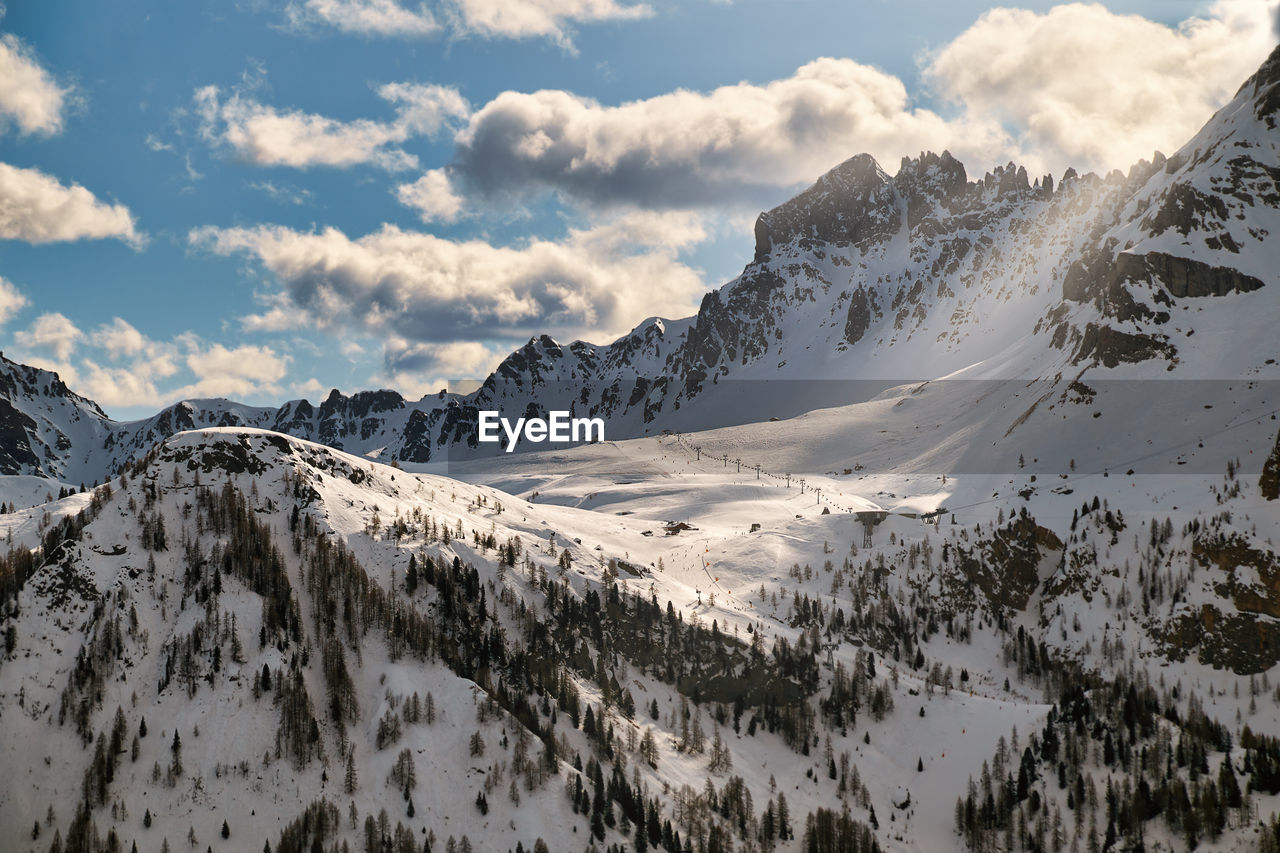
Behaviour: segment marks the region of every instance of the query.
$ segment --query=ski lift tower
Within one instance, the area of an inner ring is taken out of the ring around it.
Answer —
[[[876,511],[860,511],[855,514],[863,528],[863,536],[862,547],[872,547],[872,537],[873,528],[883,521],[888,515],[887,511],[878,510]]]

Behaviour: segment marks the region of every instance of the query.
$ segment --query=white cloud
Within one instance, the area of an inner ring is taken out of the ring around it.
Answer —
[[[453,190],[450,178],[447,171],[443,169],[435,169],[425,173],[414,182],[399,185],[396,190],[397,199],[406,206],[416,209],[424,222],[454,222],[461,216],[465,202],[464,198]]]
[[[296,383],[291,387],[291,392],[301,398],[308,398],[318,395],[322,395],[328,388],[313,376],[304,381]]]
[[[15,342],[21,347],[47,352],[60,362],[64,362],[68,360],[78,344],[84,339],[84,334],[74,323],[63,314],[55,312],[43,314],[36,319],[29,328],[15,333]]]
[[[176,368],[165,357],[152,361],[138,359],[125,366],[104,365],[86,357],[70,376],[64,375],[64,381],[108,410],[121,407],[140,406],[158,407],[174,401],[157,389],[157,381],[171,376]]]
[[[135,356],[147,349],[149,342],[136,328],[120,317],[115,317],[111,323],[100,326],[95,332],[94,343],[105,350],[113,357]]]
[[[68,104],[69,89],[61,87],[34,57],[30,49],[18,38],[11,34],[0,35],[0,116],[12,119],[23,133],[57,133],[62,129],[63,113]]]
[[[858,151],[868,151],[883,162],[893,163],[904,153],[948,148],[959,156],[1008,152],[1008,137],[995,122],[944,119],[932,111],[911,107],[905,86],[896,77],[852,60],[823,58],[804,65],[791,76],[762,85],[740,83],[704,93],[681,90],[613,107],[560,90],[502,93],[472,115],[467,127],[458,134],[454,161],[448,168],[455,192],[466,190],[491,199],[538,189],[557,190],[585,203],[677,208],[777,198],[778,190],[806,182]]]
[[[245,345],[230,349],[220,343],[209,346],[194,345],[186,355],[185,362],[195,377],[195,382],[176,391],[182,397],[240,397],[262,392],[276,392],[287,371],[288,358],[280,355],[269,347]]]
[[[1158,148],[1169,151],[1185,142],[1258,66],[1273,45],[1272,22],[1280,7],[1278,0],[1217,0],[1207,14],[1172,29],[1133,15],[1117,15],[1098,5],[1066,4],[1043,14],[1015,9],[993,9],[937,52],[922,59],[924,78],[957,113],[948,115],[916,105],[899,78],[851,59],[821,58],[785,77],[765,84],[741,83],[703,92],[681,90],[612,106],[562,90],[504,92],[477,109],[457,136],[453,161],[398,189],[401,201],[420,210],[425,220],[449,221],[471,197],[496,204],[541,191],[552,191],[580,204],[675,209],[705,206],[769,204],[856,153],[869,152],[890,172],[903,156],[948,149],[975,174],[1012,159],[1034,171],[1125,168]]]
[[[28,304],[28,300],[16,287],[13,283],[0,276],[0,326],[7,324],[14,316],[19,311]]]
[[[83,239],[118,238],[138,248],[145,239],[136,229],[133,217],[125,205],[102,203],[88,190],[76,184],[65,186],[52,177],[34,169],[26,169],[0,163],[0,239],[17,239],[32,243],[42,243]]]
[[[506,347],[495,349],[477,341],[458,341],[443,343],[410,342],[400,338],[393,338],[387,342],[387,363],[396,372],[412,371],[417,372],[430,371],[445,379],[436,381],[446,381],[450,378],[483,378],[494,369],[511,349]]]
[[[631,214],[589,229],[571,230],[562,242],[534,239],[519,247],[497,247],[477,240],[453,241],[388,225],[356,240],[334,228],[309,233],[278,226],[194,229],[188,238],[193,245],[224,255],[243,253],[253,257],[275,276],[287,305],[275,300],[266,315],[246,320],[248,328],[273,328],[292,315],[294,325],[314,325],[331,330],[347,329],[423,342],[518,336],[547,331],[576,335],[616,335],[626,330],[637,318],[650,315],[683,316],[694,311],[705,287],[699,273],[677,260],[677,248],[706,238],[699,218],[686,213]]]
[[[430,36],[440,30],[440,25],[425,5],[419,5],[416,9],[401,5],[393,0],[307,0],[302,5],[291,4],[286,13],[295,27],[322,22],[345,32],[369,36],[418,37]]]
[[[1125,168],[1158,149],[1170,151],[1189,139],[1261,63],[1275,43],[1271,25],[1279,5],[1273,0],[1218,0],[1205,18],[1191,18],[1174,30],[1136,15],[1118,15],[1097,4],[1076,3],[1058,6],[1043,14],[1020,9],[994,8],[930,59],[925,75],[938,92],[963,106],[968,113],[998,120],[1014,128],[1029,165],[1059,170],[1068,165],[1093,169]]]
[[[265,194],[274,201],[282,204],[303,205],[310,203],[313,198],[313,193],[309,190],[304,188],[280,184],[269,181],[251,182],[248,186]]]
[[[175,150],[173,145],[164,141],[154,134],[150,133],[144,138],[144,143],[150,151],[159,152],[172,152]]]
[[[66,384],[110,411],[135,407],[158,408],[183,399],[219,396],[240,398],[279,394],[290,359],[269,347],[246,345],[232,347],[219,343],[210,343],[188,332],[166,341],[151,339],[120,316],[86,334],[61,313],[42,314],[29,328],[17,332],[13,337],[23,362],[58,372]]]
[[[157,342],[147,337],[121,317],[114,317],[111,323],[101,325],[83,339],[87,347],[99,351],[99,357],[84,356],[77,365],[66,365],[72,372],[62,378],[80,392],[107,408],[147,405],[156,407],[171,401],[157,388],[157,383],[174,376],[179,370],[179,349],[175,343]]]
[[[573,24],[620,20],[634,20],[652,16],[653,10],[645,3],[625,5],[612,0],[452,0],[453,16],[459,31],[489,38],[521,39],[542,37],[550,39],[566,47],[571,47],[570,28]]]
[[[324,24],[345,32],[368,36],[420,38],[436,35],[446,22],[453,35],[500,39],[546,38],[572,50],[571,33],[574,25],[617,20],[634,20],[652,16],[652,8],[644,3],[625,4],[612,0],[435,0],[431,5],[390,0],[306,0],[289,4],[286,11],[287,20],[296,30]]]
[[[261,103],[237,89],[224,99],[217,86],[206,86],[196,91],[194,98],[203,136],[211,143],[228,146],[239,158],[254,165],[305,168],[312,166],[348,167],[358,164],[371,164],[390,171],[417,167],[417,158],[397,146],[415,136],[434,136],[452,120],[463,119],[470,113],[466,100],[453,88],[431,85],[396,83],[381,86],[377,95],[395,106],[397,118],[388,122],[360,119],[346,122],[297,110],[282,111]]]
[[[408,398],[417,399],[445,388],[453,381],[463,379],[482,379],[490,374],[513,347],[500,344],[493,346],[474,341],[459,341],[443,343],[414,343],[393,337],[386,346],[386,367],[391,383]]]

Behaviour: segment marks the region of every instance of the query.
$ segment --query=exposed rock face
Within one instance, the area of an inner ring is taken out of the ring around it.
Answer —
[[[873,320],[872,309],[866,288],[860,286],[851,296],[845,331],[845,340],[851,344],[856,344],[863,336]]]
[[[893,187],[888,176],[870,155],[860,154],[834,168],[820,178],[813,186],[790,201],[761,215],[755,226],[756,243],[755,262],[767,258],[774,246],[795,241],[803,248],[811,248],[826,244],[842,247],[853,245],[864,247],[892,236],[901,226]]]
[[[1157,209],[1143,220],[1142,227],[1154,235],[1159,235],[1172,228],[1183,236],[1204,228],[1215,220],[1227,219],[1228,207],[1221,197],[1203,192],[1185,183],[1176,183],[1162,195]]]
[[[1210,265],[1201,261],[1153,251],[1140,255],[1121,251],[1113,257],[1106,256],[1107,246],[1101,252],[1093,254],[1071,264],[1063,280],[1063,297],[1076,302],[1095,300],[1108,303],[1114,314],[1135,303],[1123,286],[1127,283],[1147,282],[1161,287],[1174,298],[1197,298],[1249,292],[1262,288],[1264,283],[1258,278],[1228,267]],[[1154,313],[1146,312],[1145,317],[1154,317]]]
[[[1276,117],[1280,112],[1280,47],[1277,47],[1255,75],[1242,86],[1236,97],[1244,95],[1252,97],[1256,117],[1264,122],[1269,129],[1276,129]]]
[[[1040,526],[1030,516],[1024,515],[1013,520],[1006,526],[996,530],[990,539],[976,542],[972,551],[956,553],[955,564],[965,584],[981,592],[988,604],[998,609],[1021,611],[1025,608],[1039,581],[1041,564],[1054,563],[1063,550],[1063,543],[1052,531]]]
[[[0,353],[0,474],[32,474],[55,470],[74,451],[83,451],[86,445],[96,446],[108,436],[109,430],[103,426],[106,416],[96,403],[72,392],[55,373],[12,362]]]
[[[1197,537],[1192,546],[1192,558],[1196,564],[1214,573],[1213,587],[1222,602],[1202,604],[1198,612],[1185,613],[1171,624],[1163,638],[1166,654],[1176,659],[1183,659],[1193,651],[1202,663],[1229,669],[1239,674],[1250,674],[1267,670],[1280,660],[1280,627],[1275,620],[1280,617],[1280,566],[1274,553],[1253,548],[1238,534],[1226,535],[1217,534]]]
[[[696,395],[717,368],[736,363],[744,364],[764,354],[773,339],[779,318],[777,308],[778,300],[786,297],[786,279],[767,266],[753,264],[740,276],[736,287],[710,292],[704,297],[694,324],[683,347],[675,354],[685,378],[684,387],[686,394]]]
[[[906,203],[908,229],[914,232],[928,220],[939,221],[942,217],[937,216],[938,212],[953,213],[958,211],[969,188],[964,166],[951,155],[949,151],[945,151],[940,155],[927,151],[917,159],[903,158],[899,171],[894,180],[896,190]]]
[[[1148,278],[1163,285],[1173,296],[1197,298],[1249,292],[1263,287],[1263,282],[1257,278],[1227,267],[1215,266],[1191,259],[1173,256],[1162,252],[1152,252],[1139,256],[1121,252],[1116,259],[1116,271],[1121,279],[1141,280]]]
[[[0,474],[8,475],[28,473],[41,467],[42,461],[32,448],[30,436],[35,433],[37,426],[34,420],[15,408],[7,399],[0,398]]]
[[[1163,336],[1123,332],[1105,324],[1088,323],[1085,327],[1072,358],[1074,364],[1091,363],[1113,368],[1123,363],[1137,363],[1160,357],[1171,359],[1177,351]]]
[[[1184,660],[1193,653],[1199,661],[1205,664],[1230,670],[1240,675],[1247,675],[1266,671],[1280,660],[1280,631],[1274,622],[1248,614],[1227,612],[1215,605],[1205,604],[1198,614],[1186,614],[1176,621],[1163,637],[1163,651],[1171,660]]]

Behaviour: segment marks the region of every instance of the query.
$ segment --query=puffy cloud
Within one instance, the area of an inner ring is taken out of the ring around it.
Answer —
[[[417,372],[432,371],[439,375],[451,377],[484,377],[496,367],[510,348],[495,350],[477,341],[459,341],[443,343],[431,343],[411,342],[394,337],[387,345],[385,356],[387,366],[394,373],[410,371]]]
[[[159,407],[184,399],[218,397],[242,398],[262,394],[277,394],[280,390],[279,383],[286,373],[288,359],[268,347],[242,346],[230,349],[221,344],[207,345],[190,336],[180,336],[177,342],[164,343],[149,341],[146,348],[128,360],[105,363],[87,357],[72,367],[71,379],[64,376],[67,382],[109,410],[118,407]],[[190,373],[193,381],[161,388],[162,381],[176,377],[184,366]]]
[[[158,342],[150,339],[121,317],[114,317],[111,323],[101,325],[83,339],[89,348],[100,350],[100,357],[83,357],[77,365],[67,365],[71,372],[62,378],[80,392],[107,408],[145,405],[158,406],[170,401],[158,388],[156,383],[174,376],[179,370],[179,349],[175,343]]]
[[[112,357],[129,356],[136,356],[148,348],[151,342],[133,326],[120,317],[115,317],[111,323],[100,326],[96,331],[94,337],[95,344],[106,350]]]
[[[0,35],[0,117],[9,117],[23,133],[37,133],[52,134],[61,130],[64,110],[68,103],[69,90],[60,86],[35,58],[30,50],[22,41],[12,34]]]
[[[1134,15],[1118,15],[1097,4],[1061,4],[1045,13],[1005,8],[992,9],[929,60],[925,77],[943,95],[962,105],[968,114],[989,117],[1012,126],[1033,165],[1060,169],[1070,164],[1095,169],[1123,168],[1159,149],[1168,151],[1188,140],[1258,66],[1274,44],[1271,23],[1280,5],[1273,0],[1218,0],[1205,18],[1192,18],[1173,29]]]
[[[15,333],[15,341],[19,346],[49,353],[61,363],[68,360],[78,344],[84,339],[84,333],[69,319],[63,314],[54,312],[43,314],[36,319],[28,329]]]
[[[159,391],[156,382],[172,375],[176,369],[168,358],[163,356],[153,360],[135,359],[125,366],[102,364],[92,359],[85,359],[74,368],[71,375],[63,375],[64,381],[108,410],[124,407],[138,406],[159,407],[178,399]]]
[[[280,111],[236,90],[224,99],[217,86],[205,86],[195,93],[196,108],[201,120],[201,133],[208,141],[229,147],[238,157],[254,165],[305,168],[312,166],[346,167],[366,162],[391,171],[417,167],[416,157],[395,146],[415,136],[435,136],[448,122],[468,116],[469,105],[456,90],[443,86],[397,83],[380,86],[377,94],[396,108],[396,119],[386,122],[363,119],[346,122],[297,110]]]
[[[415,9],[400,5],[394,0],[307,0],[302,5],[292,4],[287,11],[290,21],[299,26],[315,23],[324,23],[343,31],[367,36],[422,37],[432,35],[440,30],[440,25],[424,4]]]
[[[0,326],[5,325],[19,311],[28,304],[28,300],[12,283],[0,275]]]
[[[188,238],[193,245],[224,255],[243,253],[253,257],[275,276],[282,288],[265,315],[247,320],[248,328],[277,328],[291,315],[295,325],[314,325],[331,330],[345,329],[421,342],[519,336],[550,330],[569,334],[610,335],[625,331],[637,318],[649,315],[683,316],[695,310],[704,285],[698,273],[677,260],[677,249],[705,238],[699,219],[688,214],[632,214],[590,229],[571,230],[562,242],[534,239],[519,247],[498,247],[478,240],[454,241],[389,225],[355,240],[333,227],[311,233],[277,226],[194,229]]]
[[[136,247],[142,245],[143,237],[136,229],[133,217],[125,205],[102,203],[88,190],[76,184],[65,186],[54,178],[35,169],[19,168],[0,162],[0,239],[17,239],[32,243],[42,243],[83,239],[118,238]]]
[[[322,394],[328,388],[313,376],[304,381],[296,383],[291,386],[291,393],[295,394],[302,398],[309,398]]]
[[[211,344],[188,332],[165,341],[150,338],[119,316],[86,334],[61,313],[41,314],[30,327],[13,335],[22,361],[56,371],[69,386],[105,407],[108,411],[138,407],[153,409],[187,398],[220,396],[245,397],[278,394],[290,359],[265,346]]]
[[[569,26],[576,23],[588,23],[612,20],[635,20],[652,15],[652,9],[646,4],[623,5],[613,0],[452,0],[454,11],[453,17],[461,31],[486,37],[518,39],[538,37],[548,38],[566,47],[571,47]]]
[[[462,215],[465,199],[454,191],[448,172],[443,169],[435,169],[425,173],[414,182],[397,186],[396,195],[401,203],[417,210],[424,222],[454,222]]]
[[[181,397],[229,397],[244,396],[264,391],[277,391],[277,383],[286,375],[288,358],[267,347],[245,345],[230,349],[220,343],[205,347],[198,345],[193,346],[186,356],[185,363],[195,376],[195,382],[177,391]]]
[[[387,342],[385,350],[386,372],[392,384],[408,397],[417,398],[436,392],[461,380],[469,379],[478,381],[492,372],[513,347],[506,344],[488,345],[475,341],[457,341],[442,343],[409,342],[399,338],[393,338]]]
[[[398,115],[395,125],[409,134],[432,136],[453,119],[464,119],[470,115],[470,105],[455,89],[445,86],[399,82],[385,84],[378,89],[379,96],[396,106]]]
[[[578,200],[599,205],[620,204],[675,208],[777,199],[778,189],[805,182],[860,150],[891,164],[904,153],[949,148],[958,155],[1007,153],[1008,138],[995,122],[948,121],[930,110],[911,108],[905,86],[894,76],[851,60],[823,58],[804,65],[791,76],[762,85],[740,83],[704,93],[681,90],[612,107],[559,89],[528,93],[504,92],[478,110],[459,134],[450,173],[455,185],[489,198],[538,189],[558,190]]]
[[[1043,13],[994,8],[938,52],[923,58],[923,76],[943,102],[959,109],[948,115],[916,105],[899,78],[849,59],[823,58],[804,65],[789,76],[763,84],[741,83],[703,92],[681,90],[611,106],[566,91],[504,92],[477,109],[457,136],[453,162],[399,188],[400,199],[428,218],[445,221],[463,209],[466,196],[497,202],[541,191],[554,191],[578,203],[671,209],[736,204],[752,206],[770,203],[856,153],[869,152],[891,171],[903,155],[948,149],[977,173],[1012,158],[1036,171],[1065,169],[1069,165],[1091,169],[1125,168],[1157,148],[1169,150],[1185,142],[1258,65],[1270,49],[1278,0],[1218,0],[1205,15],[1172,29],[1134,15],[1117,15],[1098,5],[1070,4]]]

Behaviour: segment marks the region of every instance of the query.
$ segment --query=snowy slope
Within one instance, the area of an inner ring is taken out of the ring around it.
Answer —
[[[868,620],[853,632],[824,639],[813,698],[825,696],[838,663],[852,672],[869,648],[882,656],[876,672],[894,710],[873,714],[865,701],[854,725],[820,730],[810,755],[761,728],[721,726],[732,770],[711,772],[707,752],[681,752],[680,693],[620,640],[609,683],[627,687],[638,709],[632,721],[615,709],[608,716],[639,783],[680,828],[682,785],[690,795],[741,776],[754,801],[752,833],[778,790],[787,796],[797,847],[807,812],[841,806],[838,782],[827,775],[826,740],[860,775],[848,802],[859,821],[878,815],[877,840],[885,850],[957,849],[951,806],[1003,738],[1039,729],[1050,710],[1034,682],[1023,683],[1001,647],[1019,624],[1067,653],[1104,668],[1171,658],[1145,627],[1132,579],[1109,569],[1125,560],[1177,574],[1175,552],[1192,548],[1189,533],[1154,553],[1128,479],[1076,481],[1077,494],[1024,501],[1062,536],[1045,538],[1029,591],[972,575],[958,555],[987,549],[1019,498],[961,512],[961,525],[891,513],[875,530],[870,549],[846,509],[891,508],[914,475],[881,471],[860,486],[839,473],[808,475],[803,491],[734,463],[750,451],[747,428],[576,449],[545,459],[531,453],[505,468],[508,488],[537,484],[521,497],[436,476],[410,473],[270,432],[227,428],[179,434],[105,491],[0,518],[15,546],[35,546],[57,520],[85,509],[93,517],[1,608],[17,636],[0,666],[0,715],[7,733],[5,762],[22,782],[0,786],[0,838],[25,838],[53,804],[39,850],[55,830],[67,837],[97,732],[109,739],[117,706],[126,718],[123,753],[103,801],[90,813],[99,830],[145,847],[194,837],[219,849],[257,849],[320,797],[337,807],[343,829],[327,839],[363,843],[363,819],[386,807],[393,823],[469,840],[475,849],[529,848],[539,836],[554,850],[586,849],[590,821],[574,811],[563,789],[574,777],[569,755],[605,758],[581,732],[562,723],[561,778],[518,784],[518,807],[507,791],[520,723],[498,711],[478,712],[497,672],[465,677],[443,659],[396,649],[381,628],[353,640],[340,606],[335,613],[358,711],[342,725],[325,711],[332,684],[323,662],[326,606],[315,582],[313,544],[289,544],[310,523],[324,540],[343,543],[371,584],[409,609],[443,620],[439,593],[406,587],[409,555],[474,564],[494,621],[510,638],[527,635],[527,615],[551,608],[546,577],[582,601],[613,586],[672,603],[682,619],[747,639],[796,644],[820,635],[797,608],[800,598]],[[278,548],[300,622],[261,634],[269,597],[234,566],[210,580],[231,540],[206,513],[206,500],[236,488]],[[298,671],[318,722],[316,755],[302,767],[275,746],[285,711],[254,686],[265,663],[276,680]],[[1071,530],[1060,512],[1096,488],[1130,525],[1081,586],[1071,586],[1063,554],[1102,551],[1109,532],[1098,511]],[[1235,530],[1265,552],[1276,523],[1251,488],[1227,499]],[[1193,691],[1221,697],[1247,677],[1196,663],[1194,649],[1176,666]],[[403,723],[399,741],[379,750],[379,725],[390,708],[402,719],[412,693],[431,694],[437,722]],[[388,774],[406,747],[415,758],[414,818]],[[571,666],[569,673],[583,704],[601,708],[602,682]],[[631,752],[627,731],[656,734],[657,769]],[[895,659],[904,627],[926,658],[922,668]],[[1214,506],[1175,513],[1177,526],[1221,513],[1204,477],[1200,485]],[[1276,712],[1264,706],[1246,718],[1255,731],[1280,733]],[[479,535],[524,545],[514,569]],[[951,614],[958,632],[929,633],[921,613]],[[183,774],[169,784],[174,726],[181,733]],[[705,699],[696,712],[709,743],[718,702]],[[174,653],[198,631],[210,631],[189,664]],[[905,625],[875,614],[916,601]],[[487,816],[474,805],[487,774],[504,780],[489,787]],[[662,523],[684,518],[697,529],[664,537]],[[1184,611],[1214,594],[1202,568],[1204,592],[1188,592]],[[345,793],[345,753],[352,755],[357,789]],[[129,743],[144,718],[149,730],[132,761]],[[711,458],[737,432],[739,457]],[[460,526],[465,534],[446,543],[430,530]],[[946,488],[927,482],[914,491],[946,500]],[[926,683],[935,661],[952,688]],[[156,550],[157,517],[162,518],[167,547]],[[469,754],[475,732],[486,745],[483,757]],[[621,560],[616,583],[607,577],[609,559]],[[1220,849],[1251,849],[1243,836]],[[567,707],[549,696],[562,721]],[[233,838],[219,842],[224,819]],[[1001,610],[1010,622],[988,623]],[[1196,491],[1178,481],[1178,496]]]

